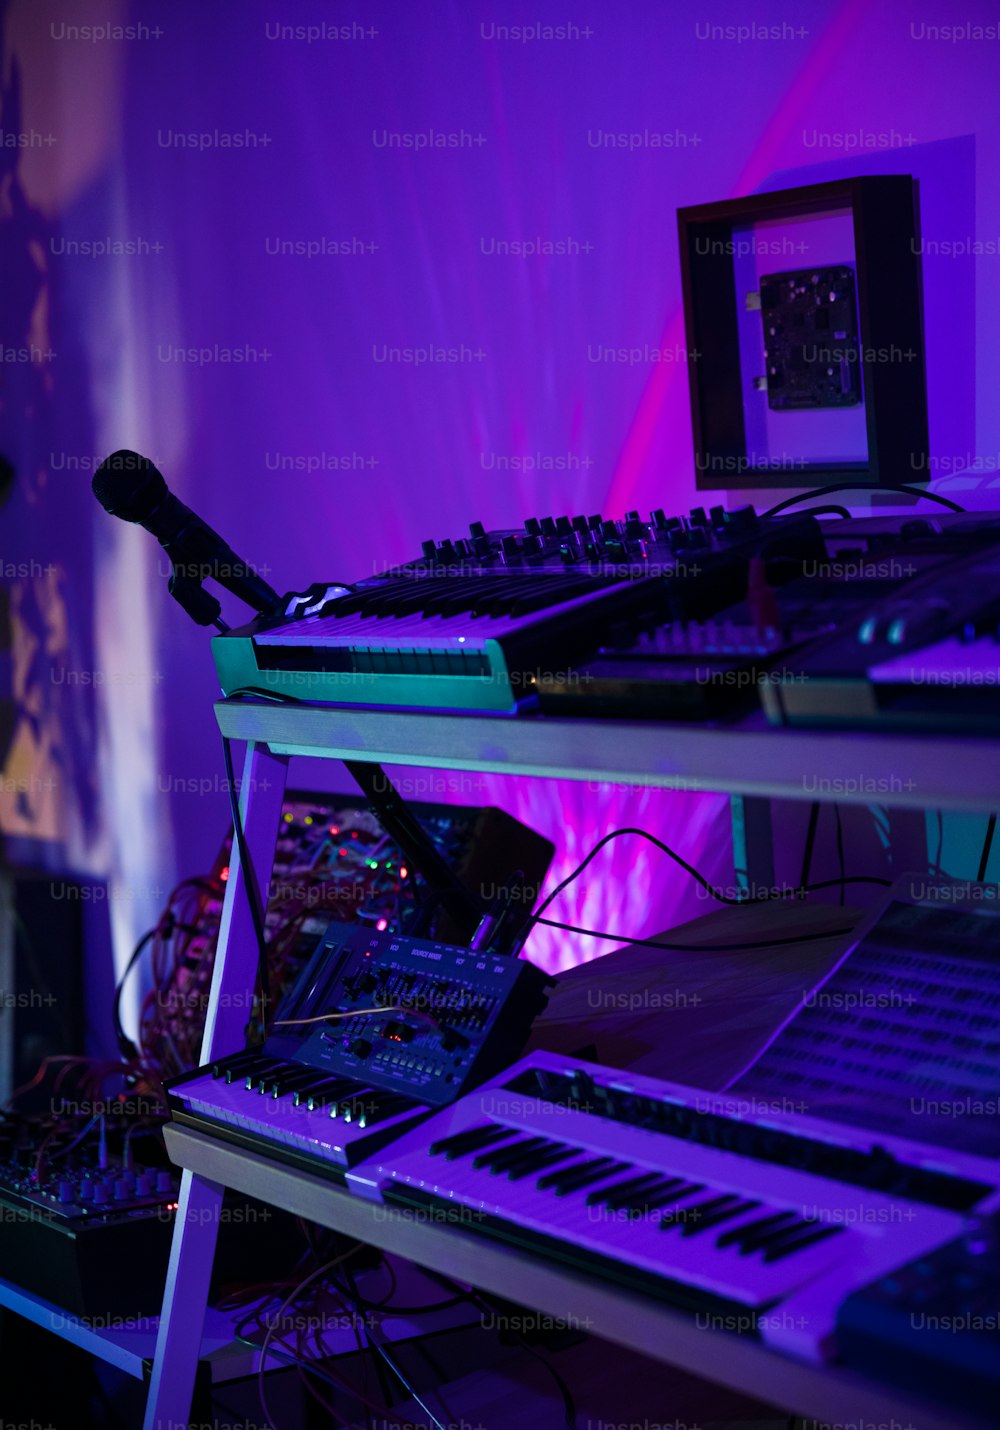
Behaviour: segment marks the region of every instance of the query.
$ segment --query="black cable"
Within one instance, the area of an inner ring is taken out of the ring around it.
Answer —
[[[676,862],[703,888],[719,902],[730,905],[739,905],[752,901],[742,898],[732,898],[717,891],[702,874],[667,845],[649,832],[636,827],[625,827],[610,832],[601,838],[575,870],[569,875],[545,898],[534,916],[535,921],[561,892],[581,874],[606,844],[617,838],[630,834],[645,838]]]
[[[773,895],[765,894],[750,898],[744,897],[733,898],[720,892],[696,869],[660,839],[648,831],[635,827],[625,827],[611,832],[601,838],[584,859],[543,901],[536,913],[531,916],[533,922],[547,922],[540,917],[558,895],[582,873],[606,844],[625,835],[636,835],[647,840],[675,861],[703,888],[717,901],[728,906],[745,906],[770,901],[774,898],[796,897],[830,887],[862,883],[890,887],[890,880],[874,876],[843,876],[838,879],[819,881]]]
[[[125,1034],[121,1020],[121,999],[125,983],[129,975],[149,941],[159,932],[171,934],[178,929],[193,932],[198,930],[176,924],[169,906],[161,917],[159,923],[145,933],[133,950],[119,979],[115,989],[112,1012],[113,1022],[118,1047],[123,1057],[130,1061],[139,1057],[139,1050],[131,1039]],[[213,894],[217,893],[217,885],[202,876],[194,876],[181,881],[174,890],[171,905],[183,889],[196,887]]]
[[[246,895],[258,949],[258,979],[260,987],[261,1029],[266,1028],[268,993],[268,964],[264,920],[261,910],[259,888],[244,835],[235,786],[235,779],[230,739],[224,735],[222,740],[231,815]],[[247,1030],[247,1042],[249,1045],[250,1018]]]
[[[845,519],[851,519],[851,513],[847,508],[840,505],[839,504],[825,504],[805,510],[801,515],[809,515],[832,514],[837,515]]]
[[[513,1334],[520,1348],[542,1364],[554,1380],[563,1400],[567,1430],[577,1430],[577,1411],[573,1396],[566,1382],[559,1372],[541,1352],[531,1345],[523,1334],[515,1330]],[[482,1310],[492,1311],[494,1307],[473,1287],[469,1293],[469,1299]]]
[[[843,908],[845,901],[845,860],[842,818],[839,803],[834,803],[834,810],[836,829],[836,839],[839,873],[840,877],[838,881],[840,885],[839,904]]]
[[[993,813],[989,816],[977,874],[977,882],[985,881],[997,820],[997,814]]]
[[[374,1342],[367,1324],[361,1316],[362,1327],[359,1327],[357,1318],[354,1324],[355,1336],[357,1344],[363,1391],[367,1398],[368,1392],[368,1380],[365,1357],[362,1342],[362,1335],[367,1343],[369,1352],[368,1358],[374,1367],[383,1402],[387,1410],[392,1404],[391,1388],[385,1378],[380,1361],[375,1359],[371,1354]],[[349,1263],[345,1263],[343,1270],[354,1296],[354,1315],[358,1318],[360,1310],[357,1280],[353,1270]],[[374,1430],[371,1405],[364,1405],[366,1430]],[[330,1282],[335,1288],[338,1283],[331,1273]],[[348,1298],[341,1294],[341,1300],[350,1303]]]
[[[444,1428],[397,1363],[392,1358],[381,1341],[377,1340],[365,1321],[363,1333],[370,1351],[376,1352],[402,1387],[405,1393],[417,1403],[434,1424]],[[359,1313],[364,1302],[359,1292],[353,1269],[345,1265],[344,1276],[351,1290],[347,1291],[332,1274],[328,1279],[343,1302],[352,1306],[355,1313]],[[380,1360],[372,1359],[387,1411],[393,1402],[390,1385],[385,1379]]]
[[[307,703],[298,697],[288,694],[273,691],[251,686],[235,688],[228,694],[227,699],[240,699],[248,696],[269,701],[272,703],[283,704],[302,705]]]
[[[807,884],[811,870],[812,858],[820,811],[820,805],[817,800],[811,803],[800,877],[800,886],[804,889]]]
[[[542,1364],[554,1380],[563,1401],[565,1413],[565,1424],[568,1430],[577,1430],[577,1414],[575,1402],[571,1391],[565,1380],[548,1358],[527,1342],[529,1341],[517,1332],[517,1339],[522,1349]]]
[[[135,946],[116,987],[113,1004],[113,1021],[117,1044],[122,1056],[130,1061],[139,1057],[139,1050],[125,1032],[121,1020],[121,998],[124,986],[128,976],[146,947],[158,931],[159,925],[146,932]]]
[[[283,1362],[286,1367],[300,1367],[312,1374],[335,1390],[345,1393],[345,1383],[335,1379],[320,1368],[316,1361],[295,1353],[282,1342],[277,1344],[273,1339],[268,1348],[268,1358]],[[243,1329],[258,1315],[260,1311],[251,1313],[234,1325],[233,1339],[260,1354],[262,1342],[254,1340],[243,1333]],[[386,1424],[400,1424],[400,1422],[387,1420]],[[347,1394],[353,1394],[353,1387],[348,1387]]]
[[[936,877],[940,877],[942,873],[943,848],[944,834],[943,811],[940,809],[936,811],[937,831],[937,846],[932,871]]]
[[[845,935],[852,932],[852,928],[841,928],[789,937],[785,937],[731,944],[677,944],[642,938],[632,937],[571,925],[554,920],[532,916],[532,922],[574,933],[630,945],[651,947],[680,952],[722,952],[752,950],[790,945]],[[880,883],[889,884],[887,880],[876,880]]]
[[[542,1363],[556,1382],[562,1396],[566,1412],[566,1422],[567,1430],[577,1430],[576,1406],[568,1386],[559,1373],[541,1353],[529,1345],[521,1333],[514,1332],[520,1345]],[[482,1311],[484,1307],[489,1310],[493,1309],[475,1288],[464,1289],[459,1283],[441,1273],[425,1267],[423,1272],[445,1289],[456,1293],[455,1299],[467,1301],[476,1306]]]
[[[449,1375],[438,1359],[432,1353],[427,1345],[425,1337],[415,1338],[411,1343],[414,1351],[421,1356],[436,1378],[434,1393],[436,1400],[445,1408],[442,1389],[449,1381]],[[449,1416],[450,1420],[455,1424],[455,1416]]]
[[[827,485],[802,492],[782,500],[761,514],[761,520],[774,516],[789,507],[805,500],[847,490],[893,491],[930,500],[958,513],[965,513],[965,508],[950,499],[933,492],[905,483],[847,481]]]

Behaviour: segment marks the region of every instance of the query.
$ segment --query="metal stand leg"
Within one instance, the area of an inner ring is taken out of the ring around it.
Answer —
[[[759,896],[774,887],[775,881],[771,799],[754,796],[732,796],[731,801],[734,869],[737,887],[750,891],[751,896]]]
[[[12,876],[6,870],[0,873],[0,990],[17,990],[17,970],[15,964],[15,906],[14,883]],[[0,1009],[0,1106],[5,1105],[14,1087],[16,1023],[12,1004],[11,1009]]]
[[[188,1424],[224,1190],[215,1183],[185,1170],[182,1180],[143,1430],[169,1430]],[[242,1046],[251,1009],[258,954],[247,898],[245,875],[234,840],[201,1053],[201,1063]],[[288,757],[273,755],[265,746],[249,743],[246,752],[238,801],[248,850],[265,901],[272,868],[287,775]]]
[[[932,854],[928,846],[927,811],[888,807],[889,842],[888,847],[893,879],[910,872],[923,873],[929,867]]]

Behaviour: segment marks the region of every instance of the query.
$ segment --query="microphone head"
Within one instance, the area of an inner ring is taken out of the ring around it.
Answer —
[[[98,501],[107,512],[124,520],[143,523],[169,492],[164,478],[151,460],[131,451],[123,449],[111,454],[97,469],[92,480],[92,490]]]

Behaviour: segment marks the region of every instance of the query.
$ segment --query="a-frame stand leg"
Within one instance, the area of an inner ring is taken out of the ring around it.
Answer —
[[[224,1191],[219,1185],[185,1170],[182,1179],[143,1430],[172,1430],[188,1424]],[[234,840],[201,1052],[201,1062],[240,1048],[251,1013],[258,954],[238,848]],[[250,743],[247,747],[239,793],[239,804],[249,857],[260,885],[261,901],[265,906],[287,778],[288,757],[273,755],[265,746]]]

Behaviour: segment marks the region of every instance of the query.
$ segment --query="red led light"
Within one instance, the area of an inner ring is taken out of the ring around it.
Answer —
[[[335,826],[331,826],[329,830],[330,835],[335,836],[339,835],[339,827]]]
[[[385,931],[388,926],[388,921],[384,918],[380,918],[376,924],[377,931]]]
[[[229,876],[230,870],[229,865],[222,868],[220,875],[220,880],[223,882],[227,881]]]
[[[342,857],[346,856],[347,851],[345,847],[341,847],[338,851],[338,856]]]
[[[399,871],[401,879],[406,879],[408,875],[408,870],[406,866],[402,866]]]
[[[359,836],[357,831],[352,831],[351,836],[351,838],[356,840]]]

